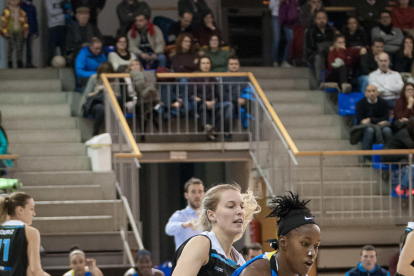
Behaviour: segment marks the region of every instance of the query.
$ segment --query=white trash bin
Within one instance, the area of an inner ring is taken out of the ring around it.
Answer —
[[[88,156],[90,157],[92,165],[92,170],[96,172],[108,171],[112,171],[111,153],[111,148],[112,142],[111,137],[109,133],[99,135],[95,136],[86,142],[86,146],[88,147]]]

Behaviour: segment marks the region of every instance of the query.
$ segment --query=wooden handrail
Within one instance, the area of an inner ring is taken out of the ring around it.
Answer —
[[[6,159],[16,160],[20,158],[20,155],[12,154],[1,154],[0,156],[0,160],[8,160]]]
[[[357,155],[401,155],[414,154],[414,150],[362,150],[340,151],[306,151],[300,152],[293,141],[277,114],[271,105],[253,74],[250,72],[245,72],[231,73],[227,72],[217,73],[213,72],[207,73],[196,72],[198,73],[157,73],[157,78],[184,78],[207,77],[249,77],[252,84],[259,95],[269,113],[283,137],[288,145],[294,156],[334,156]],[[111,100],[115,102],[116,98],[111,87],[110,86],[107,78],[126,78],[131,76],[127,73],[115,73],[113,74],[102,74],[104,82],[109,87],[108,92],[110,94]],[[138,152],[128,153],[118,153],[114,155],[118,158],[138,158],[142,156],[137,147]],[[116,105],[118,114],[124,127],[128,125],[118,105]],[[128,126],[127,131],[130,135],[132,140],[134,141]]]
[[[124,115],[119,105],[115,95],[111,86],[108,80],[108,75],[111,75],[109,74],[103,74],[101,75],[104,85],[106,86],[109,97],[111,101],[120,120],[120,122],[125,132],[130,145],[131,145],[133,154],[137,157],[130,157],[133,158],[138,158],[142,157],[142,154],[139,149],[133,136],[124,116]]]

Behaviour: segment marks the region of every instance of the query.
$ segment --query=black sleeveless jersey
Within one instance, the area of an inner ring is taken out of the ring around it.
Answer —
[[[25,226],[23,222],[19,221],[9,221],[0,226],[0,276],[26,276],[28,265],[28,261],[27,248],[28,244],[25,232]]]
[[[413,222],[409,222],[406,228],[402,244],[400,250],[400,254],[402,250],[405,245],[407,237],[412,231],[413,233],[414,224]],[[395,276],[404,276],[404,275],[397,272],[396,272]],[[410,264],[414,267],[414,261]]]
[[[232,255],[236,257],[237,263],[232,260],[226,258],[225,254],[213,232],[204,232],[200,234],[206,237],[210,240],[210,247],[209,260],[207,264],[202,266],[197,275],[198,276],[231,276],[235,270],[245,263],[243,257],[232,247]],[[177,262],[184,248],[191,238],[190,238],[181,245],[176,251],[173,256],[172,263],[173,261],[172,272],[173,272],[177,264]]]

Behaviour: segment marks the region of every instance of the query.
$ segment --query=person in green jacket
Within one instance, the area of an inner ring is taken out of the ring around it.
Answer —
[[[228,60],[231,55],[231,53],[230,52],[226,50],[222,50],[219,45],[220,45],[220,41],[218,36],[216,35],[212,35],[209,40],[209,45],[208,49],[205,53],[205,56],[208,56],[211,60],[212,64],[211,65],[211,71],[214,72],[227,72],[228,70]]]
[[[7,154],[8,144],[8,140],[7,135],[1,123],[2,123],[2,114],[0,110],[0,154]],[[2,171],[1,168],[8,167],[13,167],[13,163],[12,160],[7,159],[5,160],[0,160],[0,175],[2,175]]]

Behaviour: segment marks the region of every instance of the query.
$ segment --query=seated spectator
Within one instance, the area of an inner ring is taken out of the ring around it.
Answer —
[[[97,72],[97,69],[102,63],[108,61],[105,55],[102,51],[102,43],[99,38],[93,37],[89,45],[91,46],[86,46],[80,50],[75,62],[75,70],[78,86],[79,87],[85,87],[89,77]]]
[[[385,6],[379,1],[373,0],[361,0],[357,1],[354,1],[355,9],[356,16],[368,36],[369,40],[371,40],[371,31],[374,27],[378,26],[378,22],[380,19],[380,13],[384,10]]]
[[[326,60],[330,47],[333,43],[334,37],[337,30],[329,25],[327,15],[325,11],[320,11],[316,13],[315,24],[311,29],[309,29],[306,35],[306,45],[307,59],[310,64],[314,66],[315,71],[318,84],[322,83],[322,72],[325,70]]]
[[[179,0],[178,3],[178,11],[180,16],[186,12],[189,12],[193,14],[192,25],[193,26],[195,27],[202,26],[204,21],[204,16],[210,9],[206,3],[205,0]]]
[[[409,119],[414,116],[414,112],[413,108],[414,104],[414,84],[410,83],[406,83],[402,89],[400,93],[400,97],[396,101],[394,109],[394,118],[393,125],[395,129],[399,129],[405,127]]]
[[[262,254],[263,254],[263,252],[261,244],[257,243],[253,243],[251,244],[243,247],[241,252],[246,262]]]
[[[234,108],[233,103],[223,100],[221,105],[219,93],[213,93],[219,90],[217,86],[217,82],[216,78],[210,77],[198,77],[189,79],[189,82],[199,83],[198,84],[189,86],[189,96],[192,96],[197,104],[197,109],[200,122],[200,125],[203,126],[209,140],[215,141],[214,129],[218,132],[224,132],[224,138],[227,142],[231,140],[230,127],[230,123]],[[205,56],[200,58],[199,67],[200,72],[211,72],[211,61],[209,57]],[[223,120],[223,131],[221,128],[221,123]],[[213,117],[216,120],[213,122]]]
[[[194,41],[193,36],[189,33],[185,33],[179,35],[176,41],[176,54],[172,57],[171,62],[171,69],[175,72],[183,72],[187,73],[196,71],[198,67],[199,57],[198,52],[194,51],[192,46]]]
[[[352,269],[345,274],[345,276],[352,276],[367,275],[390,276],[389,272],[378,265],[377,264],[377,254],[376,250],[373,246],[369,245],[367,245],[362,248],[361,257],[361,261],[358,266]]]
[[[399,28],[393,27],[392,23],[391,14],[389,11],[382,11],[380,17],[380,24],[376,27],[372,28],[371,35],[372,40],[378,38],[382,38],[384,41],[384,51],[388,53],[394,53],[399,50],[404,38],[402,31]]]
[[[399,6],[392,9],[392,21],[394,26],[401,29],[404,32],[414,37],[414,8],[410,6],[409,5],[410,0],[399,0]]]
[[[22,0],[20,4],[21,9],[23,9],[26,13],[28,21],[29,27],[29,33],[26,39],[26,67],[29,68],[34,68],[36,67],[32,64],[33,52],[32,53],[33,46],[33,39],[39,38],[38,37],[38,30],[37,13],[36,8],[32,1],[33,0]]]
[[[372,72],[378,69],[378,65],[377,61],[378,57],[384,50],[384,42],[382,38],[376,38],[378,39],[372,40],[372,44],[371,49],[362,48],[360,52],[361,56],[360,57],[360,62],[362,74],[358,79],[359,83],[360,91],[365,91],[365,89],[368,84],[368,75]]]
[[[137,55],[137,56],[141,61],[146,69],[154,69],[158,67],[166,67],[166,58],[164,54],[165,41],[164,40],[163,34],[159,27],[154,25],[150,21],[146,19],[144,14],[138,14],[135,18],[135,23],[132,27],[127,36],[129,41],[129,51]]]
[[[395,71],[400,72],[410,72],[411,74],[413,61],[414,60],[413,56],[414,52],[413,48],[414,42],[413,38],[408,36],[404,38],[404,41],[399,51],[395,54],[394,63],[394,67]]]
[[[325,11],[325,8],[321,1],[322,0],[308,0],[305,4],[300,7],[300,22],[305,28],[306,29],[310,29],[314,26],[317,13],[321,11]]]
[[[357,126],[354,126],[351,130],[351,144],[353,139],[356,142],[362,140],[362,150],[372,150],[372,146],[374,143],[386,143],[392,138],[392,132],[388,119],[389,119],[388,106],[386,101],[380,97],[376,86],[371,84],[366,87],[365,98],[361,99],[356,105],[356,114]],[[366,156],[365,159],[370,159],[372,156]]]
[[[108,73],[114,73],[114,71],[111,63],[107,62],[103,62],[97,69],[97,74],[91,76],[83,94],[83,99],[81,100],[82,112],[83,117],[87,118],[91,116],[95,120],[93,130],[93,136],[98,135],[100,131],[104,124],[105,113],[104,100],[105,87],[101,78],[101,74]],[[115,79],[111,79],[111,83],[112,81]],[[121,99],[118,97],[118,101]]]
[[[0,155],[4,154],[8,154],[8,139],[7,134],[3,126],[2,125],[2,114],[0,110]],[[1,170],[8,167],[13,167],[13,163],[12,160],[6,159],[4,160],[0,160],[0,177],[5,174],[5,172]]]
[[[398,72],[394,71],[389,68],[390,64],[390,60],[388,54],[384,52],[378,55],[377,64],[378,62],[378,69],[370,73],[368,78],[369,84],[375,85],[378,91],[380,96],[387,102],[390,110],[394,108],[396,100],[399,96],[401,90],[404,84],[400,74]]]
[[[185,12],[181,15],[180,16],[180,20],[170,26],[170,27],[167,34],[168,36],[168,40],[167,45],[172,45],[176,43],[176,40],[178,36],[184,33],[192,33],[193,31],[193,27],[191,26],[193,15],[193,14],[189,12]]]
[[[345,36],[346,46],[347,48],[354,47],[358,47],[360,48],[369,46],[368,38],[364,30],[359,25],[358,20],[354,17],[350,17],[347,22],[347,26],[343,32],[344,38]]]
[[[124,72],[128,66],[131,62],[132,61],[137,59],[138,58],[134,54],[129,52],[128,50],[129,46],[128,44],[128,40],[126,36],[119,36],[116,38],[115,51],[108,54],[108,61],[112,63],[114,70],[117,71]],[[124,68],[119,68],[121,66]]]
[[[51,66],[51,62],[56,53],[56,48],[59,47],[62,56],[66,56],[66,26],[65,28],[66,23],[65,16],[63,8],[61,4],[62,0],[46,0],[45,3],[47,13],[48,21],[48,27],[49,27],[48,31],[49,35],[48,39],[48,43],[47,66]]]
[[[81,49],[88,45],[93,37],[97,37],[102,42],[102,37],[101,33],[97,27],[89,23],[90,14],[89,12],[89,8],[85,7],[80,7],[76,9],[76,17],[77,21],[71,26],[67,29],[66,41],[66,45],[67,63],[71,64],[75,60],[77,55]]]
[[[220,49],[220,43],[219,38],[217,35],[213,35],[210,37],[208,50],[205,52],[205,56],[209,57],[211,61],[211,71],[214,72],[226,72],[228,68],[227,69],[228,64],[228,60],[231,55],[229,51]]]
[[[70,264],[71,270],[65,273],[63,276],[82,275],[87,275],[87,274],[95,276],[103,276],[103,274],[101,270],[96,266],[96,260],[94,259],[86,259],[85,254],[84,252],[77,247],[74,247],[71,251],[69,255]],[[90,273],[85,273],[88,272]]]
[[[284,31],[286,40],[286,44],[283,57],[283,61],[281,67],[289,68],[292,66],[288,62],[290,52],[290,48],[293,37],[293,28],[299,20],[298,9],[299,5],[297,0],[286,0],[281,2],[279,10],[279,17],[280,27],[282,27]]]
[[[160,270],[153,268],[153,264],[151,258],[151,254],[149,251],[145,250],[141,250],[136,253],[135,258],[135,267],[128,270],[124,275],[125,276],[131,276],[135,275],[144,276],[164,276],[164,273]]]
[[[194,35],[196,39],[197,39],[200,46],[201,47],[208,46],[211,36],[216,35],[219,39],[219,46],[221,46],[225,44],[225,43],[222,38],[221,30],[217,27],[216,28],[216,24],[214,21],[213,15],[211,10],[209,10],[205,12],[204,17],[204,24],[198,27],[194,27]]]
[[[120,27],[119,32],[118,30],[119,35],[126,35],[127,33],[135,22],[135,14],[143,14],[147,20],[151,18],[151,11],[148,5],[145,1],[133,0],[123,0],[117,7],[117,15],[120,22]]]
[[[223,77],[222,80],[224,84],[224,99],[232,102],[234,106],[238,108],[235,108],[235,115],[239,114],[239,108],[246,106],[247,100],[242,96],[242,92],[249,84],[251,80],[247,77]],[[231,56],[228,60],[228,72],[233,73],[240,72],[240,59],[236,56]],[[225,84],[230,83],[232,84]]]
[[[348,71],[347,66],[349,66],[347,55],[347,51],[346,47],[345,38],[343,35],[336,35],[334,40],[334,44],[328,55],[328,69],[327,73],[326,82],[333,82],[338,84],[339,90],[345,93],[351,92],[352,86],[348,82]]]
[[[406,149],[414,149],[414,118],[410,118],[406,123],[405,127],[397,131],[388,142],[384,145],[384,149],[396,150],[401,149],[401,150]],[[387,163],[396,162],[408,162],[407,155],[382,155],[381,158],[382,161]]]

